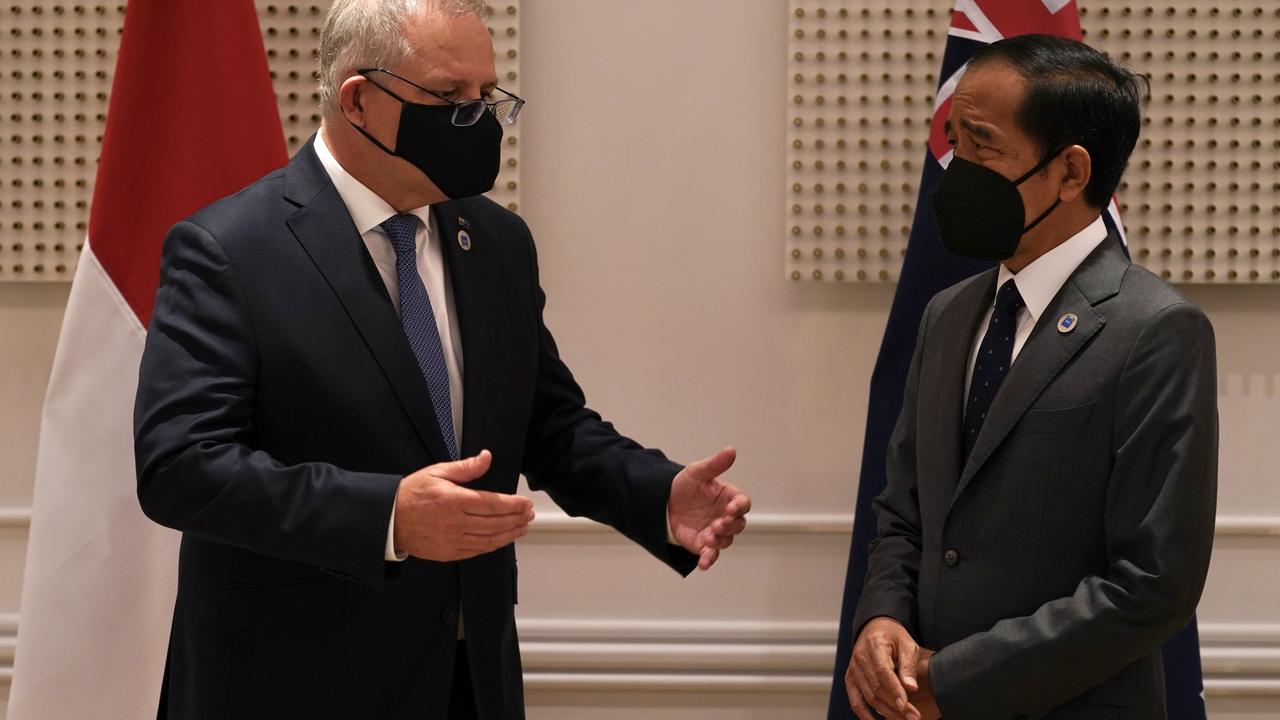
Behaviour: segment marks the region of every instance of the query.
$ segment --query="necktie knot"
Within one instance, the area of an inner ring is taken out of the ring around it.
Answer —
[[[420,221],[417,215],[406,213],[400,213],[392,216],[380,224],[387,235],[396,254],[398,260],[416,258],[416,234]]]
[[[996,310],[1007,314],[1016,316],[1018,310],[1024,306],[1024,303],[1013,279],[1009,279],[998,291],[995,306]]]

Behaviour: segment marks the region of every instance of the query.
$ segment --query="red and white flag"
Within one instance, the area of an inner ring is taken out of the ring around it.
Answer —
[[[288,160],[253,0],[129,0],[85,245],[71,288],[43,412],[13,680],[8,712],[9,720],[53,720],[93,718],[148,718],[156,715],[176,586],[178,535],[147,520],[138,506],[133,456],[132,413],[140,360],[157,285],[161,247],[167,228],[199,208],[250,183]]]

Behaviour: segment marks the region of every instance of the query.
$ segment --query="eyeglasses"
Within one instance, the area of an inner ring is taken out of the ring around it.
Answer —
[[[496,89],[508,97],[491,103],[481,99],[458,102],[450,99],[441,94],[423,87],[382,67],[374,68],[358,69],[357,73],[363,76],[392,97],[402,102],[409,102],[389,89],[373,81],[369,74],[377,72],[384,73],[400,80],[454,107],[452,125],[463,127],[474,125],[480,118],[487,108],[502,125],[510,125],[515,122],[526,100],[495,86]]]

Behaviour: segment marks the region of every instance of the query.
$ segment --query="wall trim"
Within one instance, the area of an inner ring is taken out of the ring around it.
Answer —
[[[749,517],[749,526],[753,535],[850,535],[854,516],[849,513],[752,513]],[[1259,537],[1280,537],[1280,515],[1219,515],[1216,521],[1216,536]],[[600,533],[613,533],[612,529],[585,518],[571,517],[557,510],[540,510],[531,534]],[[31,509],[23,507],[0,507],[0,528],[29,528],[32,515]]]
[[[637,621],[528,618],[519,620],[527,690],[534,691],[580,691],[826,693],[830,685],[837,623],[801,621],[771,622],[747,621]],[[1280,697],[1280,623],[1212,623],[1200,624],[1206,695],[1217,697]]]
[[[0,614],[0,686],[6,686],[11,683],[13,675],[14,654],[16,649],[18,618],[18,614]]]
[[[29,527],[32,514],[31,508],[15,507],[0,507],[0,528],[24,527]]]
[[[607,620],[523,618],[519,621],[526,688],[532,691],[574,691],[824,693],[828,691],[838,623],[823,621]],[[1207,695],[1219,697],[1280,697],[1280,623],[1209,623],[1200,626]],[[18,624],[18,614],[0,614],[0,686],[11,683]]]

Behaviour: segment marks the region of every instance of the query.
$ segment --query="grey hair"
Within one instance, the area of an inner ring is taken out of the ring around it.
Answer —
[[[335,0],[327,15],[320,38],[318,80],[320,107],[326,118],[338,112],[338,89],[360,67],[391,67],[399,64],[411,55],[414,49],[405,36],[404,27],[414,15],[423,10],[442,13],[450,17],[460,17],[472,14],[484,17],[486,13],[486,0]]]

